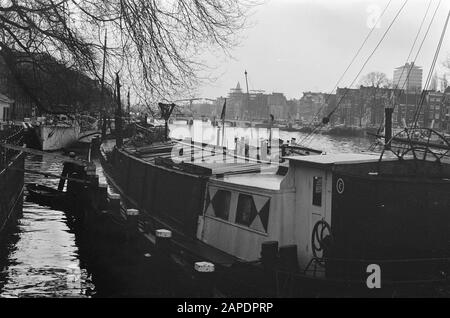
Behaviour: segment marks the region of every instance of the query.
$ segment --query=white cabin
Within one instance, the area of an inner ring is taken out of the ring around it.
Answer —
[[[260,259],[261,244],[266,241],[278,241],[280,246],[296,244],[299,267],[304,269],[313,257],[311,246],[312,230],[317,222],[323,220],[331,225],[331,213],[333,189],[339,185],[333,185],[333,171],[330,167],[337,165],[353,164],[369,162],[377,162],[380,156],[361,154],[343,154],[337,155],[297,156],[289,158],[289,169],[287,175],[255,173],[227,176],[223,178],[212,178],[208,181],[204,212],[200,217],[197,238],[204,242],[241,259],[245,261],[255,261]]]

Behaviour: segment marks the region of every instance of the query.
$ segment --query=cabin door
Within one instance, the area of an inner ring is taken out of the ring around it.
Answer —
[[[328,180],[331,180],[326,171],[313,171],[309,178],[310,184],[310,216],[309,214],[310,222],[310,236],[309,234],[311,257],[315,259],[313,268],[315,276],[320,276],[323,272],[324,269],[320,266],[322,260],[327,257],[327,250],[329,250],[329,245],[331,237],[331,231],[329,207],[331,206],[331,189],[328,184]]]

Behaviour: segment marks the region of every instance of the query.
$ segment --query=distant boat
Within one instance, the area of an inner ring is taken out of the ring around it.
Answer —
[[[43,117],[38,117],[35,126],[35,132],[39,140],[40,148],[44,151],[54,151],[66,148],[75,143],[81,139],[86,139],[88,140],[100,134],[100,131],[97,127],[97,121],[91,122],[87,121],[86,116],[71,117],[67,115],[58,115],[51,118]]]

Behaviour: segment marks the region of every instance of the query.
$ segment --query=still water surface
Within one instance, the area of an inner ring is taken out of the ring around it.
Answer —
[[[156,284],[153,288],[137,291],[130,287],[117,287],[113,290],[109,288],[99,288],[99,279],[95,280],[96,265],[90,263],[89,258],[84,257],[82,250],[71,225],[71,221],[64,212],[36,205],[25,200],[22,213],[16,225],[11,226],[0,249],[0,297],[84,297],[107,296],[131,296],[134,291],[140,296],[161,296],[160,286]],[[364,138],[344,138],[318,135],[307,146],[333,153],[360,151],[367,150],[370,145],[371,141]],[[172,137],[184,137],[199,130],[203,132],[202,140],[210,139],[209,141],[217,140],[218,130],[201,122],[196,122],[192,128],[181,123],[177,123],[171,126]],[[56,174],[60,174],[62,167],[61,163],[53,162],[39,156],[28,156],[26,162],[26,168]],[[267,134],[267,130],[263,129],[253,130],[242,128],[227,127],[225,137],[228,144],[232,144],[235,136],[241,137],[254,134],[260,136]],[[57,188],[58,179],[26,174],[26,183],[38,183]],[[305,134],[280,132],[278,136],[284,140],[294,138],[301,141]],[[158,276],[158,273],[149,272],[148,275]],[[153,284],[151,278],[148,284]],[[100,179],[104,180],[100,172]]]

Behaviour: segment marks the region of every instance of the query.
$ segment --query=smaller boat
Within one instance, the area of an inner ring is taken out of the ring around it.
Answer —
[[[27,184],[26,187],[28,191],[27,201],[35,203],[41,205],[59,209],[64,209],[70,206],[71,197],[68,193],[52,188],[43,185],[35,184]]]

